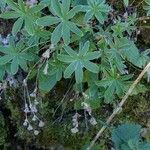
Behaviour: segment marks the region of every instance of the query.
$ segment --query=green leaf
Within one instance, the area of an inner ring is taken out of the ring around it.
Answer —
[[[68,22],[68,26],[69,26],[71,31],[76,34],[76,35],[81,36],[83,35],[82,31],[77,27],[75,23],[71,22]]]
[[[68,12],[70,8],[71,0],[62,0],[62,4],[63,14],[67,14],[67,12]]]
[[[16,57],[12,60],[11,65],[11,72],[13,75],[17,73],[19,68],[18,63],[18,58]]]
[[[1,57],[0,60],[0,65],[3,65],[11,61],[13,58],[11,55],[5,55]]]
[[[53,44],[57,44],[60,40],[62,35],[62,24],[60,23],[54,30],[51,36],[51,41]]]
[[[25,11],[25,4],[23,0],[18,0],[18,4],[21,11]]]
[[[87,3],[88,1],[88,5],[85,5],[83,9],[83,11],[87,11],[86,12],[84,20],[84,21],[88,22],[86,21],[89,21],[94,15],[98,21],[102,24],[104,23],[104,22],[107,18],[108,14],[111,9],[105,2],[105,0],[88,0]]]
[[[12,34],[15,36],[21,29],[23,24],[23,20],[24,19],[20,18],[14,23],[12,30]]]
[[[92,20],[92,18],[94,14],[93,15],[92,11],[87,11],[84,18],[84,22],[88,22],[91,18]]]
[[[96,73],[100,72],[99,71],[99,67],[95,64],[89,61],[83,61],[83,64],[85,68],[91,72]]]
[[[28,68],[27,63],[25,59],[18,58],[18,63],[21,68],[25,71],[28,71]]]
[[[43,16],[45,17],[39,18],[36,22],[37,24],[41,26],[48,26],[52,25],[57,24],[61,21],[58,17],[47,16]]]
[[[64,23],[62,27],[62,33],[63,39],[65,44],[68,45],[70,42],[70,32],[69,25],[68,27],[66,23]]]
[[[75,73],[75,78],[77,83],[81,83],[83,79],[83,70],[82,69],[83,67],[81,62],[78,62],[76,65],[75,70],[76,68]]]
[[[26,17],[25,20],[25,28],[30,35],[34,35],[35,32],[34,27],[33,20],[30,19],[32,18]]]
[[[79,51],[79,55],[82,56],[82,55],[86,55],[88,51],[90,46],[90,42],[88,40],[84,45]]]
[[[64,78],[70,78],[71,74],[72,75],[76,68],[77,64],[78,63],[74,62],[72,63],[65,69],[64,74]]]
[[[19,13],[18,13],[14,11],[7,11],[9,12],[4,12],[0,14],[0,18],[9,19],[19,18],[20,17]]]
[[[61,9],[60,6],[60,2],[59,4],[58,0],[51,0],[51,8],[53,9],[57,16],[62,17]]]
[[[92,52],[88,52],[84,58],[84,60],[92,60],[97,59],[101,56],[100,52],[96,51]]]
[[[128,7],[129,5],[129,0],[123,0],[124,2],[125,7]]]
[[[70,55],[72,57],[76,57],[77,55],[76,51],[73,50],[73,49],[66,45],[67,46],[64,46],[65,51],[69,54],[67,55]]]
[[[98,73],[99,71],[99,67],[95,64],[91,62],[87,59],[88,57],[86,59],[86,55],[88,55],[88,52],[90,44],[88,40],[84,45],[81,45],[80,43],[79,53],[78,53],[68,46],[64,46],[65,50],[68,55],[60,54],[59,54],[57,58],[61,61],[66,63],[70,63],[70,64],[66,69],[64,75],[66,78],[70,77],[73,73],[74,71],[75,73],[76,82],[78,83],[82,82],[83,78],[83,69],[84,67],[90,71],[94,73]],[[95,58],[94,59],[91,51],[90,55],[91,55],[94,60]],[[96,58],[99,56],[95,56]]]
[[[82,11],[82,6],[80,5],[78,5],[74,7],[68,12],[67,17],[67,19],[70,19],[74,17],[78,12]]]
[[[10,6],[13,10],[18,11],[19,9],[19,8],[16,3],[12,0],[5,0],[9,7]]]
[[[131,140],[136,142],[134,143],[139,143],[140,138],[140,134],[141,126],[136,124],[126,123],[124,124],[123,124],[119,126],[112,131],[112,141],[113,141],[115,145],[115,149],[116,147],[117,149],[123,145],[123,144],[126,145],[124,144],[128,145]]]
[[[36,13],[40,12],[41,10],[45,8],[46,5],[42,4],[38,4],[40,5],[36,5],[32,6],[29,10],[29,13],[33,14]]]
[[[74,61],[74,58],[67,55],[62,54],[57,56],[58,60],[59,60],[66,63],[70,63]]]
[[[43,91],[48,92],[55,86],[57,82],[56,77],[57,76],[53,75],[51,76],[47,76],[39,79],[39,88]]]

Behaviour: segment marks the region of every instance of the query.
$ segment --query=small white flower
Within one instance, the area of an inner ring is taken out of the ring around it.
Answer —
[[[75,133],[79,132],[78,128],[75,127],[71,129],[71,131],[73,134],[77,134]]]
[[[47,62],[43,71],[43,72],[46,76],[48,73],[48,69],[49,67]]]
[[[37,112],[37,109],[35,105],[30,104],[30,108],[31,112],[37,113],[35,112]]]
[[[32,98],[36,97],[36,93],[34,92],[33,91],[30,95],[30,97],[34,97]]]
[[[28,130],[30,131],[34,129],[33,128],[29,123],[29,125],[27,129]]]
[[[27,104],[25,104],[25,108],[24,111],[25,113],[29,113],[30,112],[29,108]]]
[[[26,121],[24,121],[23,126],[27,126],[28,124],[28,122]]]
[[[42,121],[40,121],[38,126],[41,127],[42,127],[46,124]]]
[[[85,99],[89,99],[89,95],[87,95],[87,94],[83,92],[82,94]]]
[[[47,60],[50,56],[50,50],[49,49],[45,51],[42,55],[42,57],[47,58]]]
[[[26,86],[27,86],[27,80],[25,78],[23,81],[23,85]]]
[[[88,121],[92,124],[91,125],[95,126],[97,123],[96,119],[93,117]]]
[[[38,135],[39,133],[39,131],[38,130],[34,130],[34,135]]]
[[[51,44],[50,47],[50,49],[54,49],[54,44]]]
[[[36,105],[40,104],[39,103],[36,98],[34,101],[35,106]]]
[[[35,114],[32,119],[32,121],[36,121],[37,120],[37,116]]]
[[[82,101],[81,105],[82,107],[83,105],[85,112],[86,110],[91,117],[92,110],[89,104],[88,104],[84,102],[83,103]]]

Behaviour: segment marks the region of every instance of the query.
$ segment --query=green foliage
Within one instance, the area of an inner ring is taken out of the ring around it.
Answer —
[[[119,126],[112,131],[112,141],[113,141],[115,145],[115,149],[118,150],[149,150],[150,148],[150,143],[143,141],[142,140],[140,135],[141,127],[140,125],[133,124],[127,123],[125,124],[123,124]]]
[[[35,22],[36,21],[38,12],[40,12],[45,6],[46,5],[38,4],[40,5],[36,5],[33,7],[29,7],[25,6],[25,4],[23,0],[18,0],[18,3],[16,3],[12,0],[6,0],[6,2],[12,10],[8,12],[3,12],[0,16],[0,18],[9,19],[13,19],[13,18],[17,19],[14,24],[12,30],[12,34],[15,35],[20,31],[23,25],[24,24],[26,31],[31,35],[33,35],[35,32],[36,25]]]
[[[3,57],[2,55],[0,59],[0,64],[1,66],[2,64],[3,68],[1,71],[2,76],[4,75],[4,71],[5,67],[4,66],[7,66],[8,70],[10,70],[10,73],[14,75],[15,74],[18,72],[19,66],[25,71],[29,71],[28,70],[27,62],[29,61],[33,61],[35,58],[34,59],[34,54],[30,53],[31,52],[24,51],[22,50],[26,47],[25,46],[24,42],[20,41],[17,43],[15,43],[14,39],[11,39],[9,45],[6,47],[2,47],[1,45],[0,49],[0,53],[1,52],[3,53]]]
[[[110,11],[112,11],[111,7],[107,4],[105,0],[91,0],[85,1],[71,0],[65,1],[67,0],[58,1],[60,0],[41,0],[39,3],[31,5],[27,4],[22,0],[15,1],[11,0],[7,0],[5,1],[10,8],[10,10],[6,10],[1,13],[0,17],[6,19],[14,19],[15,21],[12,28],[12,35],[15,36],[10,38],[8,46],[0,46],[1,57],[0,58],[0,78],[2,81],[7,73],[14,75],[18,72],[20,68],[31,76],[35,76],[38,81],[38,86],[40,90],[48,92],[63,78],[71,78],[75,75],[75,85],[80,86],[81,91],[86,93],[90,98],[95,100],[104,98],[106,102],[112,102],[115,97],[122,97],[123,95],[131,84],[134,77],[132,75],[134,71],[130,71],[129,70],[131,66],[143,68],[149,60],[149,50],[140,52],[136,45],[134,40],[131,40],[133,33],[136,29],[136,22],[138,21],[136,13],[129,15],[123,22],[121,16],[117,16],[113,19],[114,23],[109,23],[105,25]],[[48,56],[44,57],[44,53],[49,50]],[[129,1],[124,1],[125,6],[127,7]],[[125,75],[128,71],[130,75]],[[75,50],[79,47],[79,51]],[[89,19],[91,22],[89,25]]]
[[[112,69],[110,72],[106,72],[106,77],[105,77],[100,81],[97,82],[97,85],[105,88],[107,90],[104,93],[104,95],[105,101],[110,102],[115,98],[115,94],[116,95],[120,97],[124,94],[128,87],[130,82],[128,80],[132,78],[132,75],[121,75],[123,76],[118,75],[116,71]]]
[[[61,36],[63,39],[65,44],[69,44],[70,42],[70,33],[72,32],[79,36],[82,36],[82,32],[77,26],[74,22],[70,21],[75,15],[77,13],[81,10],[81,6],[78,5],[74,7],[70,10],[70,8],[71,0],[65,1],[67,0],[62,0],[62,3],[61,3],[57,0],[52,0],[50,9],[53,16],[45,16],[41,18],[36,21],[37,24],[43,26],[48,26],[57,24],[57,25],[54,30],[51,37],[51,41],[53,44],[57,44],[60,40]]]
[[[150,0],[145,0],[145,1],[148,6],[145,6],[144,9],[147,10],[147,15],[150,16]]]
[[[88,105],[87,112],[88,113],[86,126],[88,130],[89,116],[93,117],[94,112],[93,109],[99,109],[103,107],[103,102],[114,104],[116,99],[121,99],[127,91],[140,72],[150,60],[150,49],[143,47],[137,38],[136,32],[139,28],[139,17],[138,13],[128,12],[130,7],[129,0],[123,0],[120,2],[124,4],[123,12],[116,10],[114,6],[109,6],[109,2],[105,0],[38,0],[36,4],[29,3],[23,0],[0,0],[1,11],[0,18],[5,19],[1,21],[9,20],[12,27],[7,46],[7,40],[2,36],[0,43],[0,82],[8,83],[8,75],[12,76],[17,80],[21,75],[22,83],[19,79],[19,86],[23,83],[24,87],[25,102],[27,105],[34,101],[36,103],[43,95],[46,105],[42,106],[42,101],[40,101],[40,105],[45,109],[37,114],[43,114],[48,116],[48,123],[51,124],[55,121],[51,119],[53,114],[61,112],[62,121],[66,116],[70,108],[76,111],[83,110],[83,101]],[[150,149],[150,143],[142,141],[140,134],[141,127],[138,125],[128,124],[124,124],[115,129],[112,134],[112,139],[115,146],[115,150],[128,150],[132,149],[142,150],[146,150]],[[59,124],[60,129],[53,131],[53,128],[46,127],[45,133],[40,132],[40,137],[43,133],[43,144],[46,139],[49,143],[53,137],[53,133],[57,134],[59,140],[60,136],[63,142],[71,137],[68,134],[71,127],[65,126],[62,130],[62,124]],[[24,117],[24,114],[19,114],[22,109],[18,108],[22,104],[22,88],[18,87],[21,92],[19,96],[21,102],[14,107],[11,103],[7,105],[8,109],[12,111],[11,119],[17,122],[17,127],[21,126],[19,118]],[[0,117],[0,145],[5,142],[6,132],[4,129],[4,119]],[[136,95],[147,90],[147,86],[144,82],[137,86],[131,95]],[[17,135],[24,139],[29,136],[33,139],[34,135],[32,135],[23,128],[19,128]],[[150,15],[150,0],[145,0],[146,4],[144,8],[147,12],[147,15]],[[51,92],[54,87],[52,94],[56,95],[49,100],[45,98],[45,93]],[[83,121],[80,126],[80,120],[85,117],[81,116],[79,120],[79,127],[85,128]],[[72,140],[75,144],[74,139],[78,142],[78,138],[73,135]],[[100,145],[98,144],[93,148],[100,149]],[[58,99],[64,95],[61,103]],[[49,137],[46,136],[49,129],[50,131]],[[34,93],[30,93],[33,88],[35,89]],[[32,83],[28,87],[29,79]],[[58,112],[54,112],[57,106]],[[28,81],[26,85],[23,81]],[[63,92],[59,95],[59,90]],[[68,91],[65,95],[63,91]],[[65,88],[69,85],[69,89]],[[22,80],[22,75],[25,80]],[[92,108],[92,115],[90,113]],[[66,134],[63,134],[65,130]]]
[[[87,22],[91,19],[92,19],[93,16],[95,16],[98,21],[102,24],[104,24],[104,22],[107,18],[108,14],[109,13],[111,9],[105,2],[105,0],[87,0],[88,5],[86,6],[84,6],[84,8],[86,12],[85,16],[84,21]]]
[[[62,54],[58,55],[58,59],[63,62],[68,63],[69,63],[69,66],[65,69],[64,73],[64,77],[67,78],[69,78],[72,74],[74,71],[75,73],[76,82],[78,83],[82,82],[83,78],[83,69],[84,67],[88,70],[94,73],[98,73],[99,72],[99,68],[96,64],[91,62],[91,60],[98,59],[100,56],[100,52],[97,51],[93,52],[88,52],[90,44],[90,43],[88,40],[82,47],[80,43],[79,51],[78,53],[73,50],[68,46],[64,46],[64,48],[66,52],[68,55]]]

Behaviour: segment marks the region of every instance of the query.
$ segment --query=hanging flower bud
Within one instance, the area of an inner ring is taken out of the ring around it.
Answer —
[[[35,105],[30,104],[30,108],[31,112],[37,113],[35,112],[37,112],[37,109]]]
[[[24,111],[25,113],[29,113],[30,111],[28,105],[29,104],[25,104],[25,108]]]
[[[37,116],[35,114],[32,119],[32,121],[36,121],[37,120]]]
[[[49,49],[45,51],[42,55],[42,57],[48,59],[50,56],[50,50]]]
[[[38,130],[34,130],[34,135],[38,135],[39,133],[39,131]]]
[[[88,104],[84,102],[83,103],[82,101],[81,105],[82,107],[83,105],[85,112],[86,110],[91,117],[92,110],[89,104]]]
[[[29,123],[29,125],[27,129],[28,130],[30,131],[34,129],[33,128]]]
[[[27,126],[28,125],[28,121],[25,120],[23,124],[23,126]]]
[[[80,131],[77,129],[79,128],[75,127],[71,129],[71,131],[74,135],[75,134]]]
[[[88,121],[92,124],[91,125],[95,126],[97,123],[96,119],[93,117]]]
[[[46,124],[42,121],[40,121],[38,126],[41,127],[42,127]]]
[[[49,67],[47,62],[43,71],[43,72],[46,76],[48,73],[48,69]]]
[[[39,103],[36,98],[34,100],[34,104],[36,105],[40,104]]]

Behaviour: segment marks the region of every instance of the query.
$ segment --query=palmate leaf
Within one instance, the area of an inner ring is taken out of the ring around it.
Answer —
[[[147,16],[149,16],[150,14],[150,0],[145,0],[145,1],[148,6],[144,6],[144,8],[147,12]]]
[[[98,73],[99,71],[99,67],[94,63],[89,60],[91,60],[98,59],[100,56],[100,52],[97,51],[93,52],[87,52],[89,51],[90,43],[88,40],[84,45],[79,47],[79,51],[78,53],[72,49],[68,46],[64,46],[64,48],[66,52],[68,55],[64,54],[59,54],[57,58],[61,61],[69,64],[69,66],[65,69],[64,73],[64,77],[66,78],[70,78],[70,77],[75,71],[75,78],[77,83],[81,83],[83,79],[83,68],[85,68],[89,71],[94,73]]]
[[[116,70],[114,71],[115,72],[111,71],[106,75],[106,77],[101,80],[96,82],[96,85],[102,87],[104,87],[106,89],[104,95],[105,100],[107,103],[112,102],[113,98],[114,100],[115,95],[119,96],[120,97],[125,93],[129,83],[130,83],[129,80],[130,79],[132,78],[132,75],[121,75],[123,76],[118,75]]]
[[[124,59],[126,59],[134,65],[141,68],[144,66],[146,61],[147,61],[147,57],[142,54],[142,53],[140,54],[138,49],[134,43],[126,38],[115,38],[115,45],[117,46],[115,46],[117,50],[121,55]]]
[[[25,52],[21,51],[22,49],[20,48],[24,48],[24,44],[19,41],[16,45],[10,45],[14,43],[13,42],[8,45],[8,47],[0,47],[0,50],[4,55],[0,57],[0,65],[8,65],[6,64],[10,65],[11,71],[11,72],[13,75],[17,73],[18,72],[19,66],[25,71],[27,71],[28,67],[27,66],[27,61],[34,61],[35,57],[36,56],[31,53],[26,51]]]
[[[105,2],[105,0],[87,0],[88,5],[84,6],[83,12],[84,11],[86,12],[85,16],[84,21],[87,22],[91,19],[92,19],[93,16],[95,16],[98,21],[102,24],[104,23],[104,22],[107,18],[108,14],[111,10],[110,6],[108,6]]]
[[[62,77],[64,68],[64,64],[59,61],[56,58],[55,61],[51,61],[51,59],[48,63],[48,68],[47,73],[45,76],[43,73],[44,68],[42,67],[40,70],[38,78],[39,82],[39,87],[42,91],[47,92],[48,92],[56,85],[57,81],[60,81]]]
[[[12,31],[13,35],[15,35],[20,31],[23,26],[23,24],[26,30],[30,35],[34,35],[35,31],[35,29],[34,31],[36,24],[35,25],[36,18],[37,20],[36,14],[42,10],[45,6],[44,4],[34,5],[36,6],[30,7],[26,7],[26,5],[23,0],[18,0],[18,3],[17,3],[12,0],[6,0],[6,2],[8,5],[12,10],[4,12],[0,14],[0,18],[9,19],[17,19],[13,26]]]
[[[65,44],[68,45],[70,42],[70,36],[71,32],[79,36],[82,36],[82,31],[78,28],[76,24],[70,20],[70,19],[74,17],[77,12],[81,11],[81,6],[76,6],[74,7],[70,10],[71,1],[70,0],[68,1],[62,0],[62,3],[61,3],[57,0],[52,0],[51,3],[51,9],[50,9],[53,16],[45,16],[41,18],[37,19],[36,23],[41,26],[46,26],[57,25],[52,33],[51,37],[51,41],[53,44],[57,44],[60,40],[62,36],[62,40],[63,39]]]
[[[150,143],[145,141],[146,142],[142,142],[140,134],[141,130],[141,126],[137,124],[128,123],[124,123],[126,124],[119,125],[117,128],[113,129],[112,134],[112,140],[114,143],[115,149],[118,150],[134,150],[132,149],[141,150],[149,150],[150,148]]]

